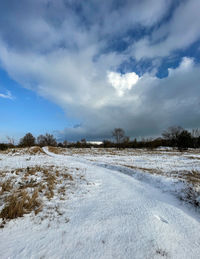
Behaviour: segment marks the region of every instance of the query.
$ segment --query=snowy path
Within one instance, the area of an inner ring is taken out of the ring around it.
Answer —
[[[200,258],[200,223],[197,215],[180,205],[178,201],[169,194],[164,194],[158,189],[156,189],[145,183],[135,180],[134,178],[116,171],[96,166],[82,159],[78,162],[76,158],[59,155],[55,155],[45,150],[49,155],[54,156],[55,160],[60,163],[72,164],[85,169],[86,178],[94,183],[91,187],[91,191],[84,197],[80,197],[69,201],[69,209],[68,213],[70,221],[51,228],[46,228],[42,225],[37,225],[31,224],[28,218],[20,219],[16,224],[12,223],[8,231],[2,231],[0,235],[0,258],[92,258],[188,258]]]

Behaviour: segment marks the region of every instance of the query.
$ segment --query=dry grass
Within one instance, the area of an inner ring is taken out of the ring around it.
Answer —
[[[6,175],[6,171],[4,170],[0,170],[0,179],[3,179]]]
[[[194,156],[187,156],[188,159],[199,160],[200,160],[200,157]]]
[[[141,148],[136,149],[132,148],[123,149],[109,148],[68,148],[66,149],[65,150],[65,154],[76,155],[90,155],[95,157],[98,156],[125,156],[129,156],[154,155],[165,155],[170,157],[173,156],[178,156],[178,157],[190,155],[186,158],[190,158],[191,154],[198,154],[200,153],[200,149],[196,149],[188,150],[184,152],[179,152],[178,150],[174,149],[164,150],[160,149],[156,149],[152,150]],[[193,159],[195,159],[199,160],[200,158],[194,156]]]
[[[0,191],[0,195],[4,194],[6,192],[10,192],[12,190],[13,186],[11,183],[11,180],[9,179],[1,183],[0,184],[1,190]]]
[[[141,167],[130,165],[120,164],[120,166],[124,166],[132,169],[138,170],[149,173],[154,174],[159,174],[159,175],[163,174],[163,171],[153,168],[147,168]]]
[[[200,186],[200,171],[194,170],[190,170],[192,171],[183,171],[181,175],[182,179],[183,178],[189,183],[195,186]]]
[[[3,227],[7,220],[10,220],[16,218],[21,217],[25,214],[33,212],[36,214],[40,212],[45,202],[45,197],[49,200],[53,198],[55,194],[60,196],[61,194],[63,200],[66,194],[66,190],[65,183],[73,181],[73,177],[68,173],[66,167],[61,173],[60,169],[53,166],[48,166],[44,167],[40,166],[33,166],[35,167],[20,168],[10,171],[1,171],[0,186],[0,205],[4,205],[4,206],[0,213],[0,217],[3,220],[4,224],[1,224],[0,227]],[[3,181],[2,175],[9,177],[8,179]],[[58,183],[63,185],[61,187],[57,187]],[[16,185],[15,183],[17,178],[18,182]]]
[[[142,154],[160,154],[164,151],[155,150],[149,151],[151,150],[141,149],[126,149],[108,148],[71,148],[66,150],[66,154],[68,153],[71,155],[83,155],[102,156],[124,156],[131,155],[138,156]],[[165,151],[163,152],[167,152],[169,151]],[[171,152],[173,152],[172,150]]]
[[[11,148],[1,152],[4,154],[8,154],[13,156],[24,155],[46,155],[46,154],[42,149],[41,147],[37,146],[32,146],[34,147],[26,148]]]
[[[31,196],[24,190],[22,190],[15,193],[16,194],[11,194],[7,197],[6,202],[6,204],[3,209],[0,213],[0,216],[3,220],[8,219],[13,219],[18,217],[22,217],[23,215],[32,212],[30,211],[34,211],[36,215],[41,209],[41,202],[38,197],[38,192],[36,189]]]
[[[56,176],[46,173],[46,175],[45,179],[44,179],[47,185],[47,189],[45,193],[45,195],[49,200],[54,197],[54,191],[56,183],[57,183]]]
[[[43,167],[39,166],[35,166],[33,167],[29,167],[22,169],[21,168],[22,172],[26,172],[24,173],[24,177],[27,177],[31,175],[35,175],[36,173],[45,171],[46,173],[46,170],[50,170],[50,168],[47,169]]]
[[[65,186],[61,186],[58,190],[58,193],[63,195],[64,196],[65,195],[66,187]]]
[[[67,180],[73,181],[73,179],[72,175],[71,175],[68,173],[63,173],[62,176],[64,179],[69,179]]]
[[[48,148],[49,152],[51,152],[57,154],[66,154],[66,149],[58,147],[54,147],[50,146]]]
[[[42,149],[41,147],[35,146],[30,148],[29,147],[29,151],[31,155],[40,154],[46,154]]]

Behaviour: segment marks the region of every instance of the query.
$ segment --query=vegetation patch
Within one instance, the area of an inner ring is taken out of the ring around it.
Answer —
[[[158,174],[162,175],[163,173],[163,171],[157,169],[151,168],[146,168],[137,166],[129,165],[119,164],[122,166],[123,166],[133,169],[138,170],[149,173],[154,174]]]
[[[11,155],[12,156],[29,155],[46,155],[46,154],[42,149],[42,148],[38,146],[35,146],[26,148],[17,147],[8,149],[2,152],[2,153]]]
[[[30,155],[42,154],[46,154],[42,149],[42,148],[38,146],[34,146],[30,148],[29,147],[28,151]]]
[[[74,180],[73,176],[68,172],[68,168],[58,168],[54,166],[39,166],[35,165],[37,166],[22,168],[18,168],[14,170],[6,171],[0,171],[0,216],[1,220],[0,223],[0,227],[3,227],[6,223],[7,219],[8,220],[14,219],[33,212],[36,216],[42,209],[51,199],[55,197],[63,201],[66,197],[66,190],[69,190]]]
[[[28,192],[24,190],[20,190],[16,192],[11,194],[9,194],[6,198],[6,203],[4,207],[0,213],[0,217],[4,220],[12,219],[16,218],[21,217],[25,214],[29,213],[33,210],[36,215],[42,208],[42,204],[40,198],[39,200],[38,190],[34,190],[33,194],[28,194]]]
[[[55,154],[66,154],[66,150],[63,148],[50,146],[48,148],[49,151]]]

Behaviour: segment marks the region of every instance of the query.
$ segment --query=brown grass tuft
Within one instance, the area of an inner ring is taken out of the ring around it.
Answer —
[[[56,147],[49,146],[48,148],[49,152],[51,152],[57,154],[65,154],[65,150],[66,151],[64,148]]]
[[[26,191],[22,190],[15,194],[12,194],[7,197],[7,202],[0,214],[0,217],[4,219],[12,219],[16,218],[21,217],[25,214],[32,212],[30,211],[35,211],[35,213],[38,213],[41,209],[41,203],[39,199],[38,198],[38,192],[39,191],[35,190],[31,197]]]
[[[65,194],[66,190],[65,183],[73,180],[73,178],[68,172],[67,174],[68,169],[64,168],[61,172],[58,167],[52,165],[43,167],[41,166],[36,166],[24,168],[17,168],[11,171],[0,171],[0,201],[1,205],[5,204],[3,208],[0,212],[0,216],[3,220],[2,222],[20,217],[26,214],[33,212],[36,214],[42,210],[42,205],[45,200],[45,195],[48,200],[52,199],[55,195],[59,195],[59,199],[65,199]],[[3,181],[7,175],[8,173],[9,179]],[[0,228],[7,224],[1,223]],[[18,180],[16,185],[15,183],[17,178]],[[63,187],[57,186],[61,184]]]
[[[10,192],[12,189],[13,185],[11,184],[11,180],[10,179],[2,183],[0,183],[1,190],[0,191],[0,195],[1,195],[5,192]]]
[[[54,197],[54,191],[56,182],[57,184],[56,177],[56,176],[47,172],[45,172],[46,176],[45,177],[45,181],[47,185],[47,189],[48,188],[45,194],[45,195],[49,200]]]
[[[188,182],[193,185],[200,185],[200,172],[196,170],[191,170],[193,171],[187,171],[183,173],[183,178],[185,178],[187,182]]]
[[[30,154],[34,155],[35,154],[46,154],[41,147],[37,146],[36,146],[29,148],[29,150]]]
[[[154,168],[147,168],[135,166],[132,165],[120,164],[122,166],[129,167],[127,168],[138,170],[149,173],[153,174],[157,174],[162,175],[163,173],[162,171]]]
[[[73,179],[72,175],[68,174],[69,173],[66,173],[62,174],[62,175],[64,179],[69,179],[67,180],[73,181]]]

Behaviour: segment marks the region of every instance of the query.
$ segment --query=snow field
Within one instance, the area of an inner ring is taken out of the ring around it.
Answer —
[[[4,228],[0,229],[0,254],[0,258],[102,258],[199,258],[200,252],[200,222],[198,212],[190,206],[182,202],[173,195],[173,190],[177,188],[177,193],[181,190],[177,186],[186,184],[172,177],[150,173],[134,168],[126,167],[134,165],[136,160],[140,163],[136,165],[147,169],[147,164],[152,163],[152,168],[159,166],[165,168],[162,162],[161,155],[157,154],[152,159],[150,154],[145,153],[133,156],[129,151],[115,151],[119,154],[104,151],[92,150],[88,152],[80,150],[82,154],[77,151],[67,151],[67,155],[54,154],[44,148],[45,155],[0,155],[0,170],[6,171],[30,167],[41,166],[45,167],[52,166],[54,172],[59,168],[61,172],[67,168],[75,183],[65,200],[60,199],[55,190],[54,195],[50,200],[44,197],[46,204],[41,212],[36,215],[34,213],[26,214],[22,217],[7,222]],[[188,165],[184,168],[190,168],[191,159],[184,155],[179,164],[176,157],[176,170],[182,166],[182,162]],[[199,165],[195,163],[196,171]],[[169,160],[165,164],[170,164]],[[69,178],[65,183],[69,183]],[[40,177],[38,172],[37,179]]]

